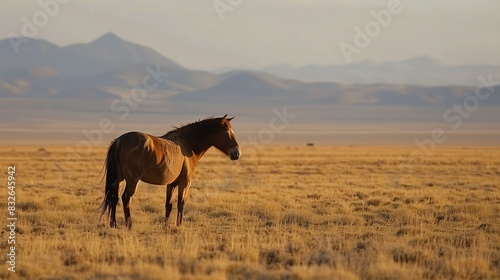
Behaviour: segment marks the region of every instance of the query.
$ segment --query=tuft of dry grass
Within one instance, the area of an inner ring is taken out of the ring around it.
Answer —
[[[17,273],[8,272],[5,266],[0,272],[1,279],[307,279],[498,279],[500,275],[500,147],[453,147],[443,148],[428,156],[409,160],[405,158],[412,150],[408,148],[360,147],[298,147],[274,146],[232,163],[218,152],[209,152],[201,161],[186,205],[184,226],[176,227],[173,220],[166,228],[163,223],[165,187],[141,184],[132,202],[133,229],[126,230],[121,204],[117,212],[119,229],[109,229],[107,221],[99,221],[98,207],[103,197],[103,187],[98,176],[105,156],[104,147],[84,156],[69,155],[63,147],[0,147],[0,168],[14,163],[17,168]],[[0,230],[0,251],[6,252],[8,231],[5,227]],[[6,182],[5,171],[0,181]]]

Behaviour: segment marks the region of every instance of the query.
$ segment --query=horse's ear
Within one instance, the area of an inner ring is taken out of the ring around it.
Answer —
[[[229,118],[227,118],[227,121],[231,121],[235,118],[233,117]]]
[[[227,114],[225,115],[221,118],[221,123],[224,124],[227,120]]]

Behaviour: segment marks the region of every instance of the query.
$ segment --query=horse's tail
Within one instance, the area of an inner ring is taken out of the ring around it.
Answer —
[[[109,218],[111,207],[116,205],[118,201],[119,178],[120,174],[119,158],[118,157],[120,146],[120,139],[115,139],[111,144],[108,149],[104,169],[106,177],[105,194],[104,199],[99,208],[101,211],[101,217],[106,214]]]

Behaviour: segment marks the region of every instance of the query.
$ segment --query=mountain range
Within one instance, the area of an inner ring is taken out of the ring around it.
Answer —
[[[218,74],[205,71],[188,69],[148,47],[126,41],[109,32],[92,42],[61,47],[47,41],[32,38],[26,43],[20,45],[17,55],[13,50],[9,39],[0,40],[0,98],[87,99],[111,99],[117,96],[130,94],[133,89],[141,86],[148,75],[155,70],[169,74],[152,88],[150,97],[158,100],[187,101],[201,104],[211,101],[230,103],[255,104],[285,101],[289,104],[417,106],[438,105],[448,106],[455,103],[462,103],[465,97],[473,93],[480,74],[500,77],[499,67],[489,66],[465,67],[442,67],[432,59],[421,57],[398,63],[373,64],[366,62],[342,66],[307,66],[296,69],[286,66],[271,67],[258,71],[234,70]],[[441,79],[443,84],[455,81],[467,81],[470,77],[469,85],[421,85],[426,83],[435,84]],[[489,105],[500,105],[500,97],[489,99]],[[500,92],[500,86],[495,86],[496,92]],[[454,79],[442,78],[456,75]]]

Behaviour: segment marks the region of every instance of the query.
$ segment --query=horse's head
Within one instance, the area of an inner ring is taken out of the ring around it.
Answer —
[[[214,140],[213,145],[215,147],[230,157],[231,160],[237,160],[240,158],[241,154],[238,143],[236,139],[230,122],[234,118],[227,118],[227,114],[223,117],[216,119],[220,121],[222,128],[219,133],[214,136]]]

